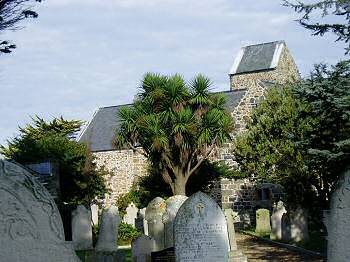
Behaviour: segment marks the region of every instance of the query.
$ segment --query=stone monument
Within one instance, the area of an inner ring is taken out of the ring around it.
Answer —
[[[120,220],[118,209],[116,206],[110,206],[110,207],[103,210],[102,214],[102,218],[100,230],[97,243],[96,246],[96,251],[103,252],[112,252],[117,251],[118,230],[119,226]]]
[[[139,209],[136,220],[135,221],[135,227],[146,235],[148,235],[148,228],[147,219],[146,221],[145,216],[146,208],[142,208],[144,209]]]
[[[166,209],[166,205],[165,201],[161,198],[160,197],[156,197],[149,203],[146,209],[145,216],[146,221],[147,219],[148,226],[148,230],[149,236],[151,236],[155,241],[156,242],[155,251],[158,251],[164,248],[164,225],[162,221],[163,214],[164,214]]]
[[[135,227],[135,221],[137,217],[138,211],[138,209],[133,202],[131,202],[126,209],[126,214],[124,216],[123,221],[126,223],[131,225]]]
[[[155,241],[151,237],[144,235],[143,235],[139,237],[132,243],[132,249],[133,261],[138,262],[150,262],[151,260],[151,252],[155,250]]]
[[[267,209],[258,209],[256,212],[256,228],[255,232],[261,234],[268,234],[271,232],[270,217],[270,211]]]
[[[1,249],[0,256],[0,262],[48,262],[76,262],[80,261],[75,253],[71,242],[65,242],[63,227],[61,218],[57,208],[49,193],[38,181],[35,177],[19,165],[4,160],[0,160],[0,245]]]
[[[346,262],[350,260],[350,224],[349,220],[350,216],[350,169],[341,176],[336,185],[334,190],[331,195],[330,202],[330,210],[324,214],[325,216],[324,220],[327,230],[328,234],[327,239],[328,244],[327,247],[327,261],[336,262]]]
[[[271,232],[270,237],[271,239],[280,240],[282,239],[282,217],[285,212],[286,214],[286,210],[284,205],[282,201],[278,201],[273,208],[273,211],[271,217]]]
[[[82,205],[78,205],[77,209],[72,212],[72,237],[73,245],[75,250],[87,250],[92,249],[92,237],[91,216],[91,212],[85,208],[86,207]]]
[[[247,262],[247,257],[243,255],[243,253],[239,250],[238,250],[236,241],[234,224],[237,219],[238,214],[231,209],[225,209],[225,211],[224,211],[227,223],[229,240],[230,247],[229,260],[231,262]]]
[[[221,209],[212,198],[201,192],[197,192],[185,201],[178,211],[174,223],[174,230],[175,250],[176,262],[216,262],[227,262],[229,256],[228,251],[229,247],[227,225],[225,217]]]
[[[174,245],[174,238],[173,233],[174,227],[173,223],[177,213],[182,204],[188,199],[188,197],[180,195],[176,195],[178,196],[173,196],[169,198],[165,201],[166,205],[166,210],[164,214],[163,213],[164,233],[164,247],[166,248],[173,247]]]

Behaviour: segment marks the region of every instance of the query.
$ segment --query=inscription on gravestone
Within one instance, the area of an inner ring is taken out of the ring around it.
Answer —
[[[223,212],[214,200],[202,192],[197,192],[184,202],[180,208],[175,219],[174,226],[176,262],[199,262],[228,261],[228,250],[229,246],[228,241],[227,224]]]

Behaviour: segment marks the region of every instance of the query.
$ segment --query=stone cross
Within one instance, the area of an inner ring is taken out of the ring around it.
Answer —
[[[214,261],[227,262],[229,256],[228,251],[229,247],[227,225],[225,217],[221,209],[213,199],[207,195],[201,192],[197,192],[187,199],[182,205],[178,211],[174,223],[174,232],[175,250],[176,262],[212,262]]]
[[[56,205],[53,200],[50,194],[42,184],[31,174],[21,166],[4,160],[0,160],[0,249],[0,262],[48,262],[80,262],[75,253],[71,242],[65,242],[62,220]]]
[[[77,209],[72,212],[72,239],[75,251],[76,250],[87,250],[92,249],[92,237],[91,216],[91,212],[82,205],[78,205]]]

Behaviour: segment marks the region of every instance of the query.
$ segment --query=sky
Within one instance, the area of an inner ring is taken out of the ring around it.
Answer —
[[[40,18],[24,21],[22,30],[1,32],[0,39],[11,39],[18,47],[12,54],[0,55],[0,144],[5,144],[6,139],[13,138],[18,132],[18,127],[31,122],[31,116],[37,115],[47,120],[62,116],[67,119],[78,119],[89,121],[98,107],[131,103],[138,90],[141,79],[146,72],[155,72],[168,75],[179,73],[189,81],[199,72],[207,76],[213,81],[213,91],[229,90],[228,72],[241,46],[278,40],[285,40],[298,66],[302,76],[307,76],[314,64],[322,62],[333,64],[345,57],[342,43],[334,43],[335,37],[314,37],[294,20],[298,17],[292,10],[281,5],[282,0],[95,0],[46,0],[36,7]]]

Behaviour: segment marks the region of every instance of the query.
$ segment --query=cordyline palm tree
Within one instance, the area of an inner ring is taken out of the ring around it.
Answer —
[[[230,134],[233,129],[233,120],[229,112],[224,109],[225,99],[222,95],[210,94],[209,89],[211,84],[210,80],[202,75],[198,75],[190,84],[186,84],[183,78],[179,74],[170,77],[149,73],[144,76],[137,99],[133,105],[124,107],[119,111],[119,116],[122,122],[116,133],[115,145],[119,148],[130,148],[141,151],[148,159],[150,163],[162,176],[165,182],[170,185],[174,195],[186,195],[186,182],[190,177],[210,155],[214,148],[231,139]]]

